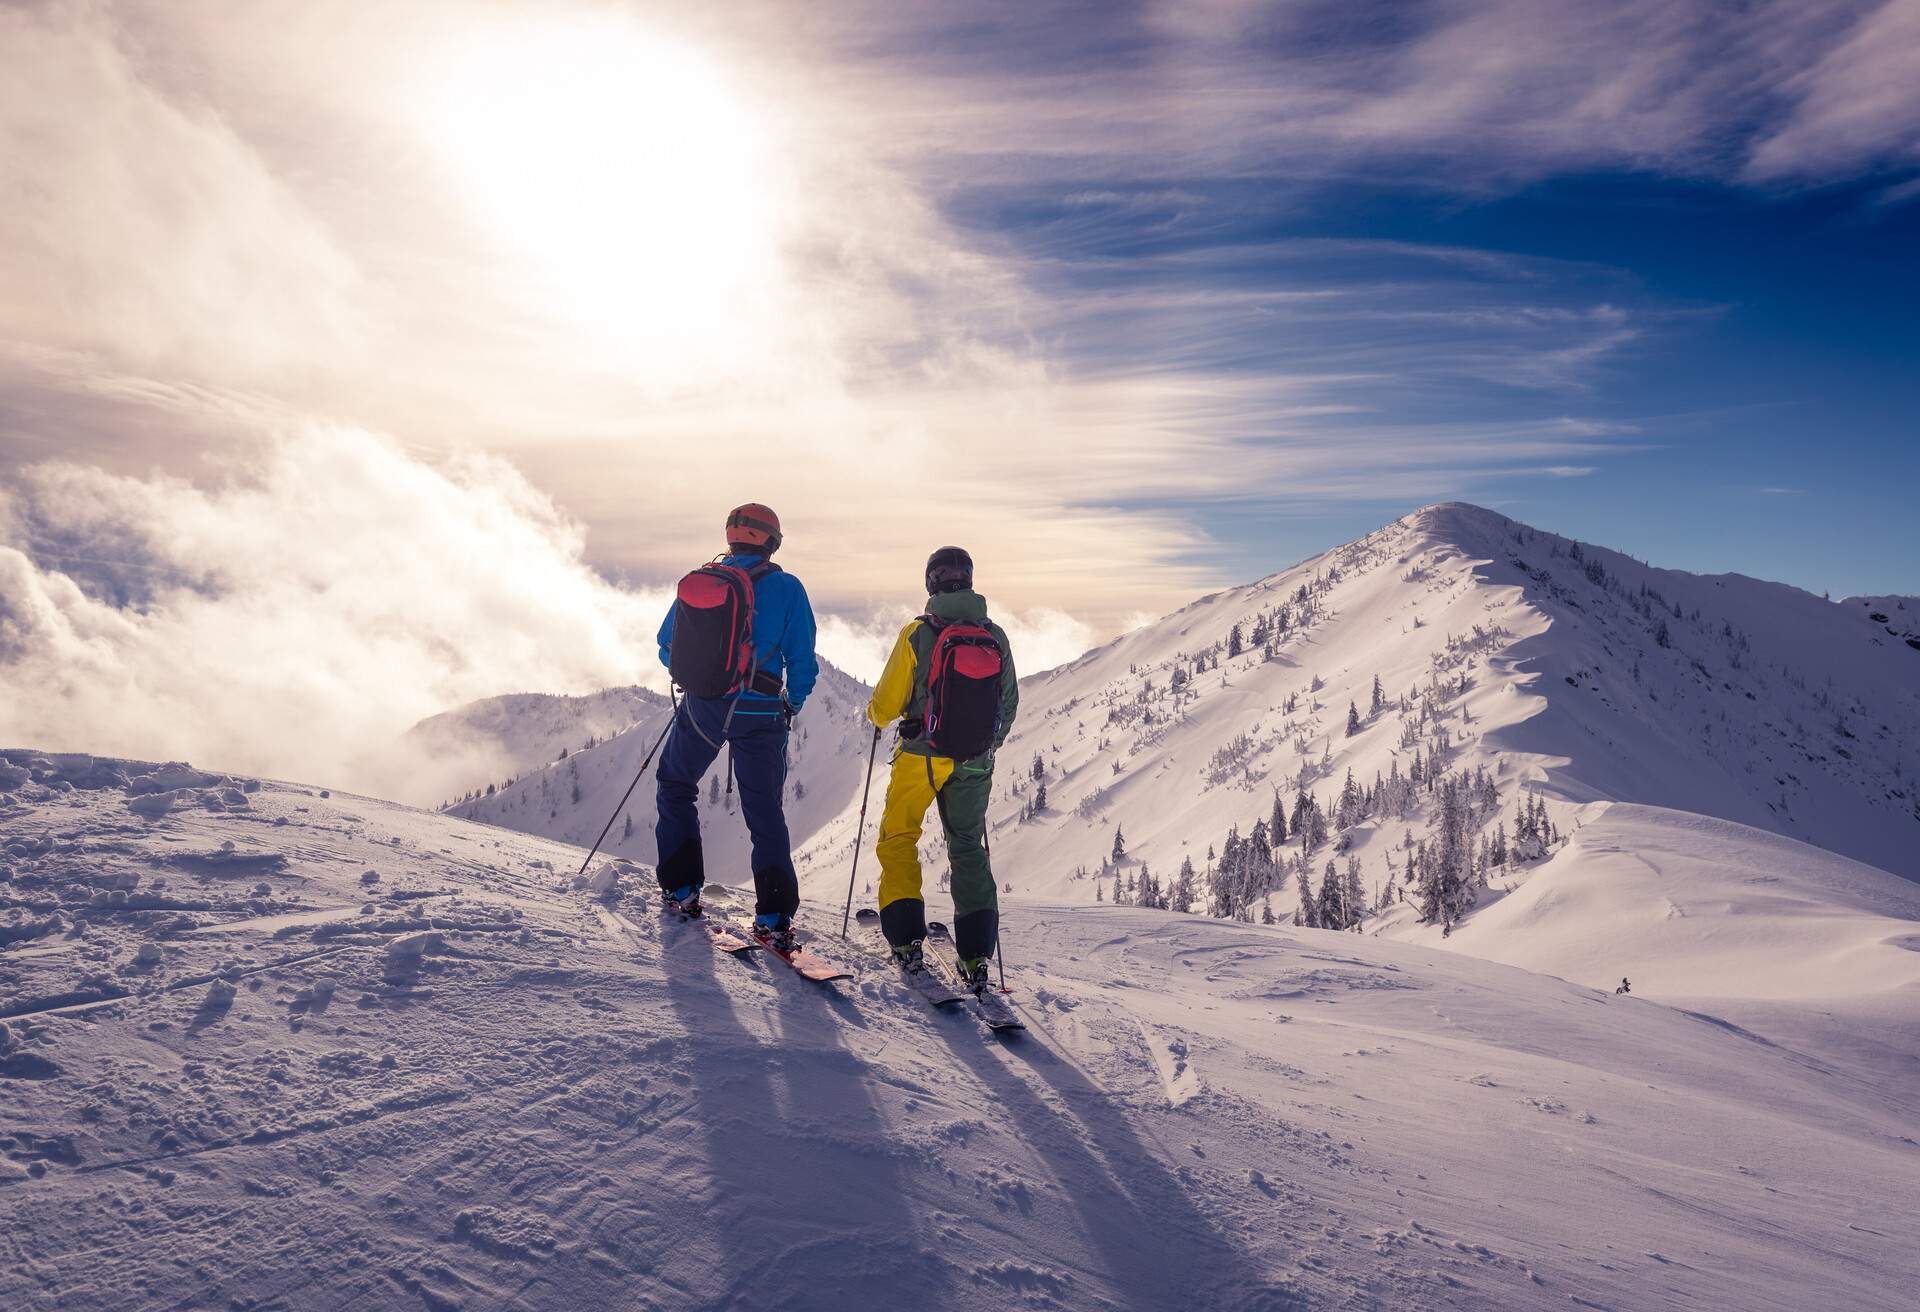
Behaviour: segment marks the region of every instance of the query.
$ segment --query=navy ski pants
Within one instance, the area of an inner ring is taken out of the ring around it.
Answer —
[[[683,699],[675,717],[658,767],[656,841],[658,879],[668,893],[687,885],[702,886],[705,877],[698,817],[699,784],[724,745],[731,744],[733,773],[750,839],[757,912],[792,915],[798,909],[799,896],[783,802],[786,767],[787,725],[779,705],[744,699],[729,719],[732,697]]]

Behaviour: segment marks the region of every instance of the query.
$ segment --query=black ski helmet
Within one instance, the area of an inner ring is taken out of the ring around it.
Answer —
[[[967,551],[957,546],[946,546],[936,550],[928,559],[925,574],[926,589],[929,595],[968,589],[972,586],[973,562]]]

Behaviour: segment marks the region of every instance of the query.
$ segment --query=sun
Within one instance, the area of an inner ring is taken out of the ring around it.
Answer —
[[[778,212],[774,153],[762,120],[708,57],[620,22],[607,20],[493,32],[450,58],[433,101],[433,134],[486,225],[521,258],[547,307],[574,321],[603,354],[697,367],[702,356],[725,353],[748,340],[777,276]]]

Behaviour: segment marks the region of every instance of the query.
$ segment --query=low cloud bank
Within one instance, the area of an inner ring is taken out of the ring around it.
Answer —
[[[63,462],[28,466],[0,496],[0,743],[164,759],[332,785],[431,804],[508,768],[489,743],[437,744],[429,755],[400,737],[416,721],[481,697],[517,691],[576,693],[629,683],[666,689],[653,638],[669,592],[615,586],[587,564],[584,531],[508,463],[482,456],[429,464],[382,437],[349,428],[310,427],[253,449],[205,486],[162,475],[136,479]],[[821,654],[860,678],[876,677],[898,627],[915,612],[904,605],[868,617],[821,616]],[[1057,610],[1001,613],[1025,673],[1077,657],[1096,636],[1087,624]]]
[[[450,792],[457,763],[402,759],[395,739],[416,720],[480,696],[531,689],[571,693],[632,682],[665,686],[650,643],[666,594],[614,587],[585,564],[583,531],[504,461],[476,456],[431,465],[366,432],[317,427],[271,442],[208,488],[168,478],[132,479],[69,464],[32,465],[0,497],[0,742],[146,757],[188,757],[210,766],[329,783],[422,802]]]

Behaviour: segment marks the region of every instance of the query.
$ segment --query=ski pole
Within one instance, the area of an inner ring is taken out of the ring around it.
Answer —
[[[1004,964],[1004,935],[1000,927],[1001,921],[997,915],[995,929],[995,959],[1000,981],[1000,993],[1005,994],[1010,992],[1006,986]],[[984,849],[991,872],[990,829],[990,821],[983,823],[982,840]],[[998,878],[996,873],[993,878]]]
[[[640,780],[650,765],[677,717],[677,701],[668,723],[646,757],[615,810],[590,851],[580,870],[580,875],[584,875],[600,846],[623,810]]]
[[[872,737],[856,837],[856,842],[849,882],[849,891],[843,918],[842,938],[847,938],[859,856],[864,834],[864,822],[867,811],[872,775],[882,730],[876,725]]]

